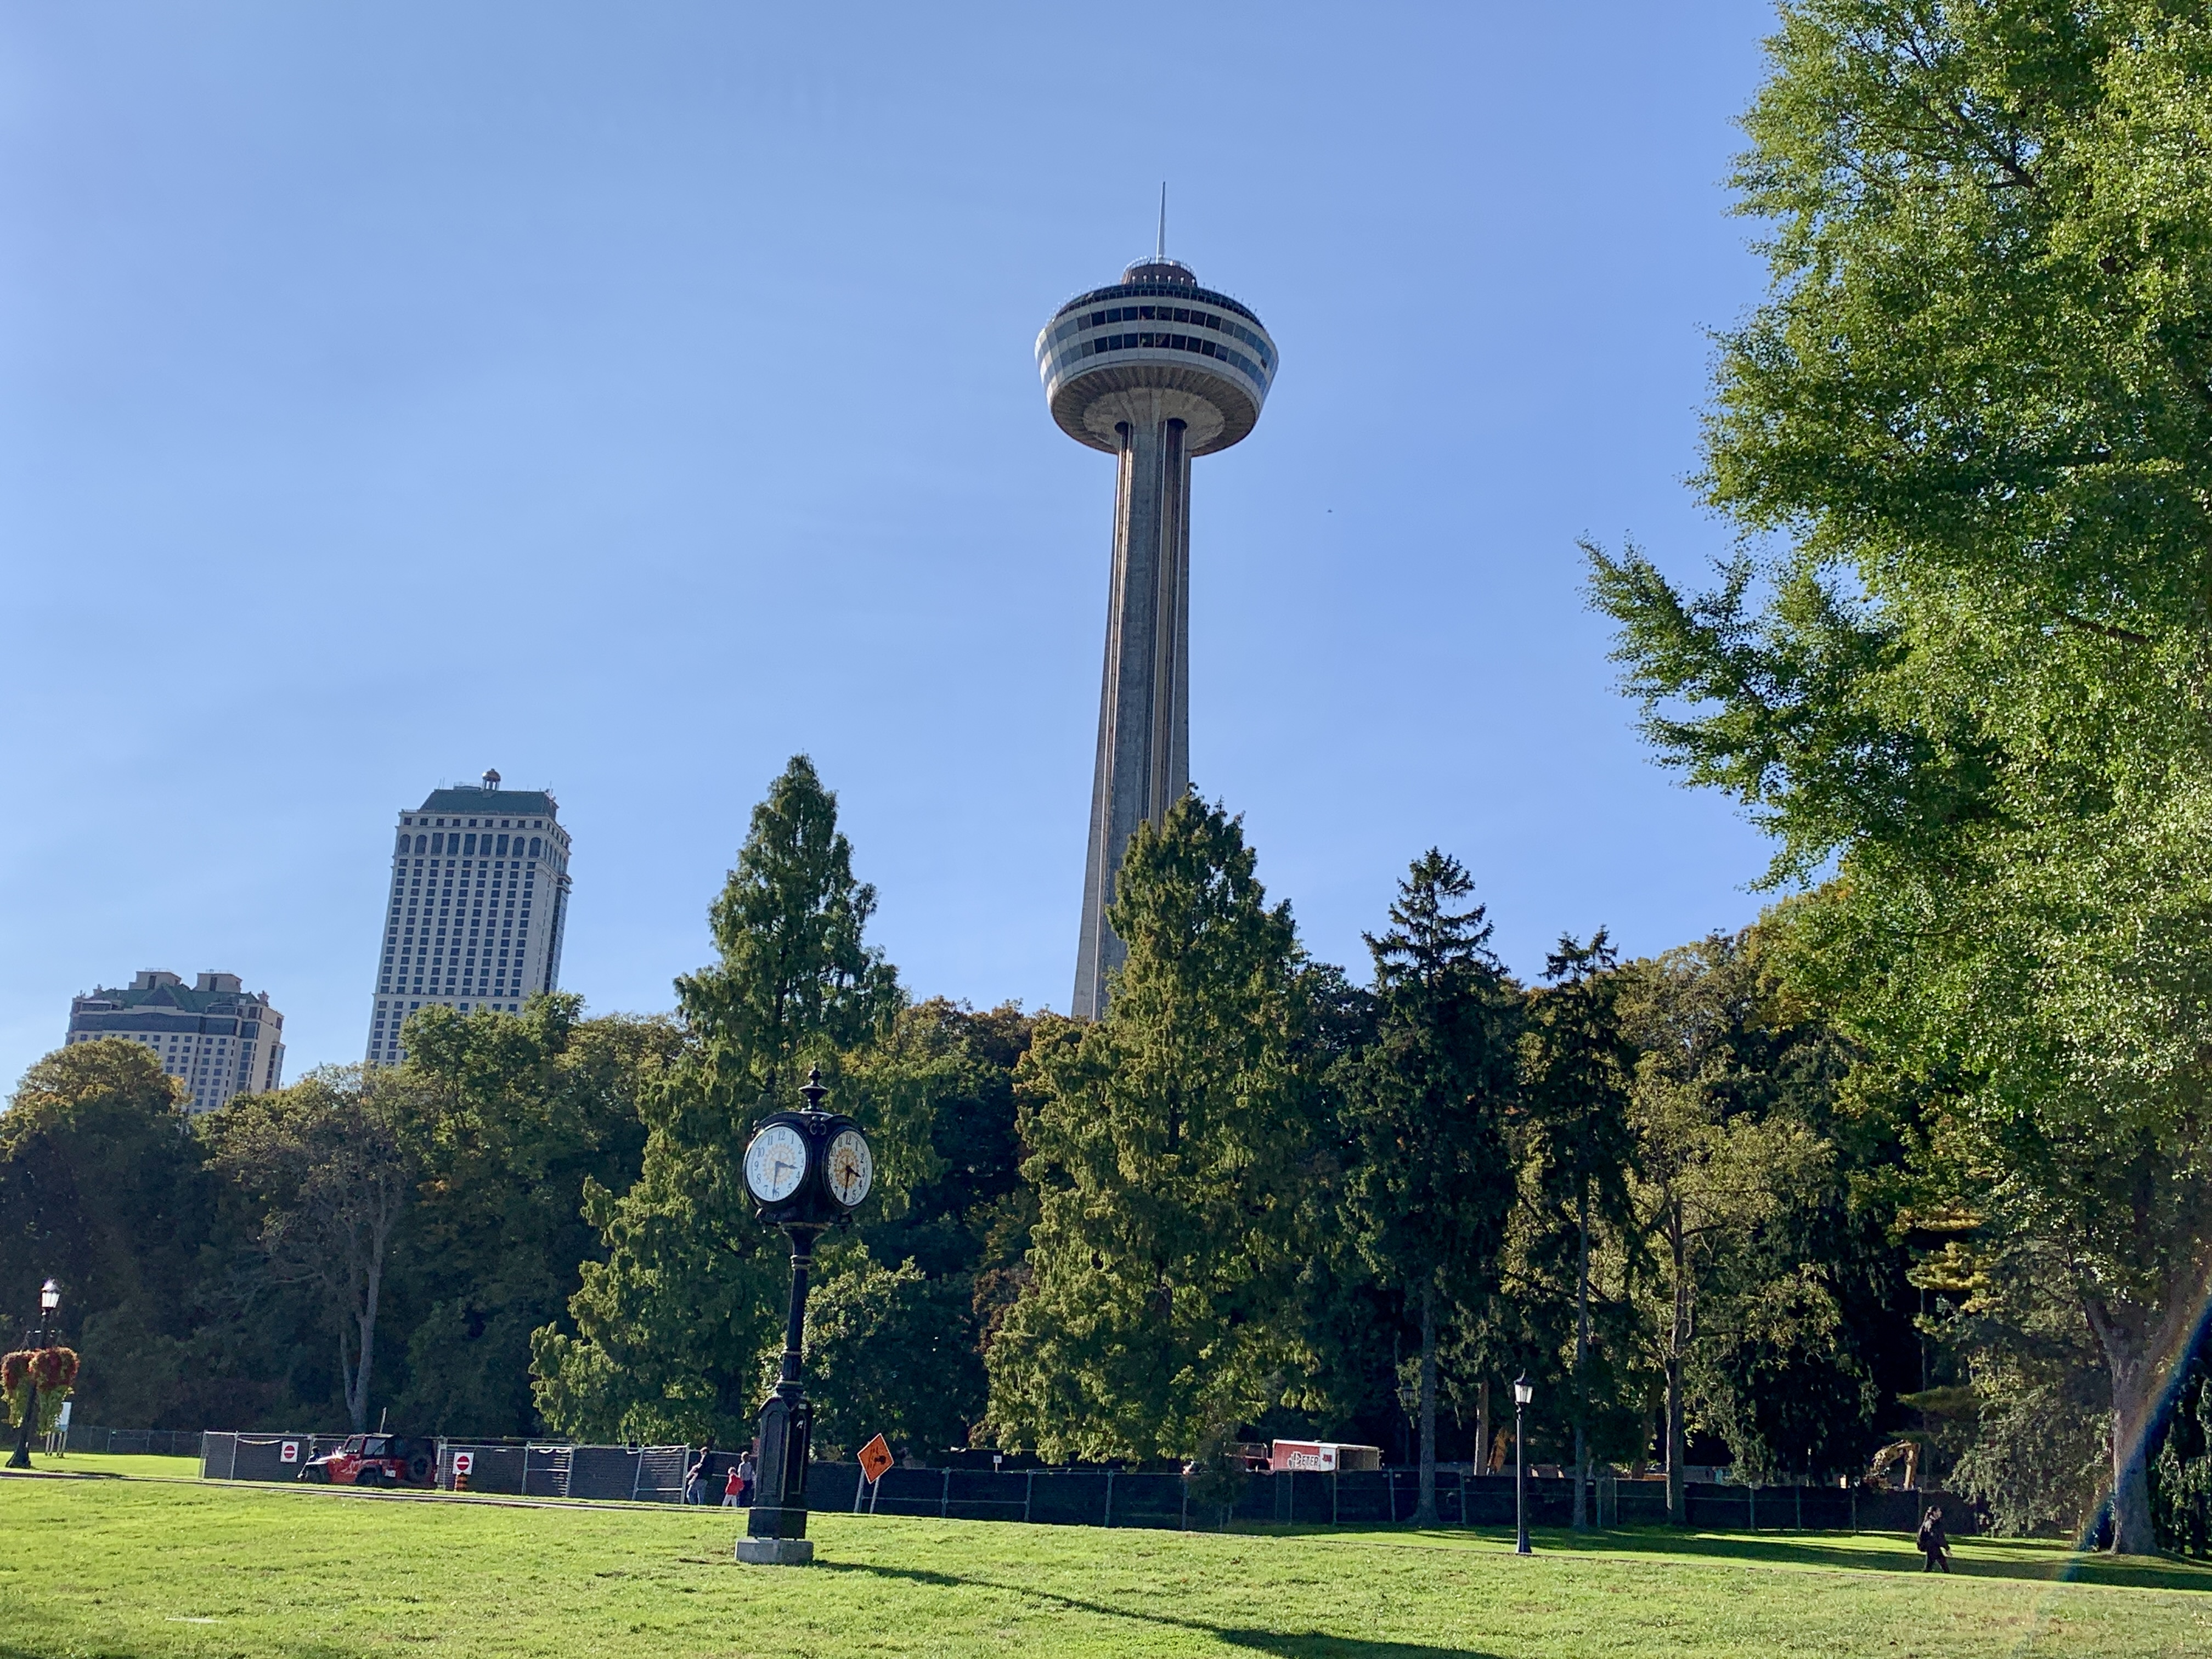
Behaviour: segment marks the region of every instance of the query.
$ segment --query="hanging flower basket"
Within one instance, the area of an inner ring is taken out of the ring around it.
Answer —
[[[33,1350],[19,1350],[0,1357],[0,1399],[4,1399],[9,1427],[20,1426],[28,1401],[31,1385],[35,1380],[39,1398],[39,1422],[33,1426],[37,1432],[51,1431],[58,1420],[61,1404],[70,1394],[79,1370],[79,1357],[73,1349],[58,1346]]]

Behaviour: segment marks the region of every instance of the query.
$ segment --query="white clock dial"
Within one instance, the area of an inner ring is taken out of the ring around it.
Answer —
[[[807,1170],[807,1149],[804,1138],[788,1124],[774,1124],[758,1133],[747,1150],[744,1168],[747,1184],[756,1200],[764,1204],[778,1203],[790,1196],[799,1187]]]
[[[833,1196],[847,1208],[855,1207],[865,1199],[872,1182],[872,1154],[866,1139],[857,1129],[847,1128],[834,1137],[828,1150],[826,1168],[828,1182]]]

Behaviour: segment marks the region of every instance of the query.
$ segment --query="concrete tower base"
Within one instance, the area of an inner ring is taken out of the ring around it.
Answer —
[[[1105,1012],[1109,976],[1126,956],[1105,915],[1128,842],[1141,822],[1161,823],[1169,807],[1188,790],[1188,568],[1190,458],[1187,421],[1168,410],[1173,394],[1137,388],[1111,398],[1119,454],[1116,509],[1099,727],[1073,1012],[1094,1020]]]

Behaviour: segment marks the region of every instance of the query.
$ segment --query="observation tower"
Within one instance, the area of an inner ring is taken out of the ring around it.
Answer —
[[[1127,268],[1121,283],[1080,295],[1057,311],[1036,340],[1038,363],[1054,419],[1072,439],[1118,458],[1114,537],[1099,726],[1073,1013],[1095,1019],[1105,1011],[1108,975],[1126,954],[1104,917],[1125,850],[1139,822],[1157,823],[1188,787],[1188,562],[1190,460],[1237,443],[1254,428],[1277,367],[1276,347],[1256,316],[1239,301],[1200,286],[1193,271],[1162,253]]]

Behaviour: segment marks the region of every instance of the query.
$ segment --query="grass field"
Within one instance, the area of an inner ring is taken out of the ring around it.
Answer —
[[[8,1659],[367,1655],[517,1656],[1168,1655],[1264,1655],[1373,1659],[1668,1655],[1973,1659],[1981,1655],[2212,1655],[2212,1573],[2176,1564],[2088,1564],[2071,1573],[2063,1551],[2035,1544],[1964,1543],[1951,1577],[1923,1576],[1905,1540],[1887,1535],[1540,1535],[1535,1556],[1519,1559],[1498,1534],[1375,1530],[1219,1535],[815,1516],[821,1563],[810,1569],[748,1568],[730,1559],[737,1517],[719,1510],[527,1508],[288,1489],[128,1480],[0,1481],[0,1655]]]
[[[122,1474],[141,1477],[155,1476],[197,1480],[201,1469],[198,1457],[176,1457],[154,1455],[88,1453],[80,1452],[53,1459],[40,1453],[33,1455],[37,1469],[80,1474]]]

